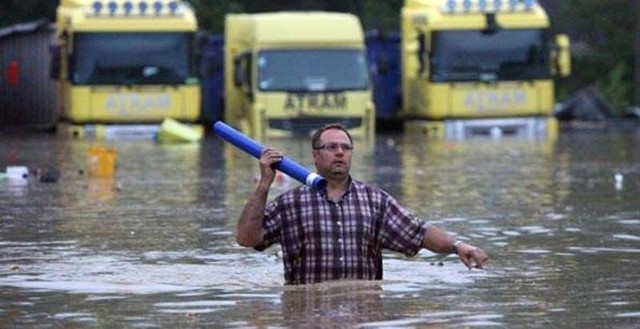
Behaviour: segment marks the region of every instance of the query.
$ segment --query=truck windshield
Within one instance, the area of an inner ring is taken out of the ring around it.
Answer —
[[[349,49],[332,50],[322,49],[307,49],[305,50],[266,50],[260,52],[257,60],[258,70],[258,85],[260,90],[265,91],[328,91],[365,90],[368,86],[368,74],[365,56],[363,50]]]
[[[186,79],[192,76],[191,69],[191,44],[192,36],[188,33],[78,33],[75,37],[71,79],[74,84],[92,85],[113,84],[184,84]]]
[[[521,80],[550,79],[549,61],[548,56],[549,52],[545,45],[546,34],[544,30],[536,29],[530,30],[499,30],[493,33],[484,33],[480,31],[448,31],[434,33],[432,43],[431,66],[431,80],[435,82],[464,81],[498,81]]]

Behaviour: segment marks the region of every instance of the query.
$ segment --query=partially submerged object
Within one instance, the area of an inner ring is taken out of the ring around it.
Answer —
[[[196,142],[202,139],[203,135],[203,130],[202,126],[194,126],[182,123],[170,118],[166,118],[161,125],[157,135],[157,141],[161,143],[173,143]]]

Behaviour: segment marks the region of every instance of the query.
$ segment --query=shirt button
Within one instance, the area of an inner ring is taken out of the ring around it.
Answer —
[[[344,262],[344,257],[340,257],[339,260],[342,262]]]
[[[343,239],[341,238],[337,240],[341,243],[343,242]]]
[[[340,225],[341,227],[342,224],[340,220],[339,222],[338,220],[337,225]]]

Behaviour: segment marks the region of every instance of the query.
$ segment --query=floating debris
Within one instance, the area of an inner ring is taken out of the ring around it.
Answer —
[[[624,176],[620,173],[616,173],[614,176],[615,185],[615,189],[619,191],[623,189]]]

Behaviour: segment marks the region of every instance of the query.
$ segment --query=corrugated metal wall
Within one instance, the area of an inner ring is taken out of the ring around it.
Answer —
[[[51,40],[55,33],[54,28],[45,20],[11,26],[0,30],[0,127],[24,126],[47,129],[55,127],[58,120],[56,82],[49,77],[49,68],[50,64],[49,47]]]

